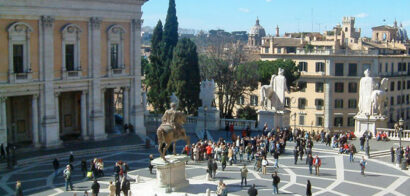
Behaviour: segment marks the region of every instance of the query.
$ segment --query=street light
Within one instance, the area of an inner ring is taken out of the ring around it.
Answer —
[[[402,146],[401,142],[402,134],[404,125],[404,121],[401,117],[399,121],[397,122],[399,123],[395,123],[395,127],[397,134],[398,132],[399,138],[399,152],[395,152],[401,154],[397,156],[400,156],[401,165],[401,169],[403,170],[407,170],[407,168],[406,161],[403,161],[401,156]]]
[[[206,106],[204,106],[204,134],[203,139],[206,140],[207,138],[207,130],[206,132],[207,128],[207,122],[206,124],[207,120],[207,113],[208,107]]]
[[[366,155],[369,159],[370,157],[370,148],[369,144],[370,134],[369,134],[370,132],[369,127],[370,119],[370,115],[371,114],[367,113],[365,114],[368,120],[367,123],[366,139],[366,145],[365,149]]]
[[[294,119],[293,117],[294,125],[294,130],[296,130],[296,118],[297,114],[296,111],[293,115]]]

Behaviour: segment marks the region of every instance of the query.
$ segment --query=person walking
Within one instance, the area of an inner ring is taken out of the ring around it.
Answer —
[[[312,154],[309,154],[307,159],[307,163],[309,168],[309,173],[312,174],[313,160]]]
[[[81,170],[83,174],[83,177],[85,177],[87,173],[88,167],[87,168],[87,163],[85,159],[84,158],[81,162]]]
[[[349,160],[350,162],[354,162],[354,158],[355,148],[353,144],[352,143],[349,147]]]
[[[294,164],[296,165],[297,164],[298,156],[298,150],[296,145],[293,151],[294,157]]]
[[[255,189],[255,184],[254,184],[249,188],[248,192],[248,196],[257,196],[258,194],[258,192],[256,188]]]
[[[227,160],[225,159],[227,159],[225,154],[222,154],[221,162],[222,166],[222,171],[224,171],[226,167],[226,164]]]
[[[115,182],[115,194],[116,196],[120,196],[121,190],[121,184],[119,180],[117,179]]]
[[[213,172],[213,163],[212,158],[209,158],[208,161],[207,167],[208,166],[207,172],[210,178],[213,178],[212,174],[213,174],[212,170]]]
[[[15,195],[18,196],[23,196],[22,186],[21,185],[21,181],[17,180],[16,183],[16,188],[15,192],[16,190]]]
[[[154,159],[152,154],[150,154],[149,157],[149,168],[150,174],[153,174],[152,169],[153,171],[153,167],[152,163],[153,159]]]
[[[312,196],[311,185],[311,184],[310,180],[307,180],[306,195],[307,196]]]
[[[212,175],[214,179],[216,175],[216,171],[218,168],[218,166],[216,161],[213,161],[212,170]]]
[[[67,165],[66,168],[63,173],[64,175],[65,183],[65,187],[66,191],[68,191],[68,187],[70,187],[71,192],[73,189],[73,187],[71,177],[71,169],[70,165]]]
[[[366,161],[364,156],[362,156],[362,160],[360,161],[361,173],[362,175],[366,175],[364,173],[366,165],[367,165],[367,161]]]
[[[124,176],[122,179],[121,184],[121,189],[124,195],[124,196],[128,196],[128,192],[130,189],[130,183],[128,179]]]
[[[220,180],[218,184],[216,192],[217,196],[222,196],[223,192],[223,184],[224,184],[222,180]]]
[[[317,154],[313,160],[313,164],[315,168],[315,173],[318,177],[319,175],[319,169],[321,165],[321,160],[318,156]]]
[[[98,180],[94,180],[93,184],[91,186],[93,196],[98,196],[100,188],[100,184],[96,181]]]
[[[72,151],[71,150],[69,158],[69,162],[70,164],[74,162],[74,156]]]
[[[112,181],[110,181],[110,183],[108,187],[109,192],[110,192],[109,196],[115,196],[116,192],[116,188]]]
[[[240,169],[241,175],[241,186],[243,186],[243,182],[245,182],[245,186],[247,186],[247,178],[248,170],[245,164],[243,167],[243,168]]]
[[[395,151],[393,145],[390,149],[391,157],[391,162],[394,163],[395,159]]]
[[[263,157],[262,164],[262,174],[266,175],[266,173],[268,162],[266,158],[266,157],[267,156]]]
[[[364,151],[365,135],[364,137],[364,134],[361,138],[360,136],[360,150],[363,151]]]
[[[55,158],[53,162],[54,172],[55,176],[54,174],[54,177],[57,177],[59,168],[59,162],[57,158]]]
[[[278,189],[279,191],[278,186],[279,182],[280,184],[280,178],[277,174],[277,172],[274,172],[274,174],[272,174],[273,183],[272,181],[273,189],[273,194],[279,194]]]
[[[275,149],[273,156],[275,161],[274,164],[274,168],[279,168],[278,164],[279,158],[279,150],[277,150]]]

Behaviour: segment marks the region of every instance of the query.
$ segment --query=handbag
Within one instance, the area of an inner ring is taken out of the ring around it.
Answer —
[[[87,173],[87,178],[92,178],[92,173],[93,172],[89,171]]]

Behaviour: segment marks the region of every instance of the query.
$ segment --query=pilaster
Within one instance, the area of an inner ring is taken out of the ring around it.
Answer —
[[[83,140],[87,140],[89,139],[87,129],[87,95],[87,91],[82,91],[81,98],[81,133]]]
[[[7,97],[0,97],[0,144],[4,144],[4,146],[7,142],[7,127],[6,110],[6,101]]]
[[[38,109],[38,100],[39,96],[36,94],[32,96],[32,112],[31,116],[32,120],[32,125],[33,141],[33,145],[36,147],[40,147],[39,136],[39,131],[38,114],[39,116]]]

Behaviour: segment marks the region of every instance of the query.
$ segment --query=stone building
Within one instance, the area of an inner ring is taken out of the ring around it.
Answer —
[[[141,102],[141,75],[140,71],[141,45],[141,6],[148,0],[90,0],[86,1],[68,0],[63,1],[45,0],[32,1],[14,0],[0,0],[0,143],[22,143],[37,146],[51,147],[59,145],[67,138],[71,137],[96,140],[105,139],[107,135],[115,126],[114,114],[115,102],[114,92],[121,92],[124,123],[133,125],[135,131],[140,134],[145,134],[143,110]]]
[[[355,27],[355,17],[344,17],[341,25],[336,26],[331,30],[317,36],[315,34],[303,35],[298,38],[290,37],[279,37],[267,36],[263,37],[259,52],[261,60],[292,59],[300,69],[301,75],[298,84],[301,90],[286,93],[286,105],[291,111],[290,125],[308,130],[353,130],[355,124],[354,117],[358,111],[359,89],[358,83],[363,74],[364,70],[369,69],[373,72],[374,76],[389,78],[388,101],[386,102],[388,122],[388,126],[392,127],[394,123],[401,118],[405,119],[407,129],[410,125],[410,44],[407,39],[407,35],[402,32],[402,37],[406,38],[399,41],[393,39],[379,40],[371,40],[360,36],[360,30]],[[244,97],[240,98],[239,104],[254,106],[256,109],[260,109],[260,100],[258,90],[251,93],[251,97]]]
[[[260,25],[259,20],[257,17],[256,23],[250,30],[248,36],[248,46],[251,47],[255,47],[260,46],[262,42],[262,38],[266,36],[266,33],[264,28]]]

